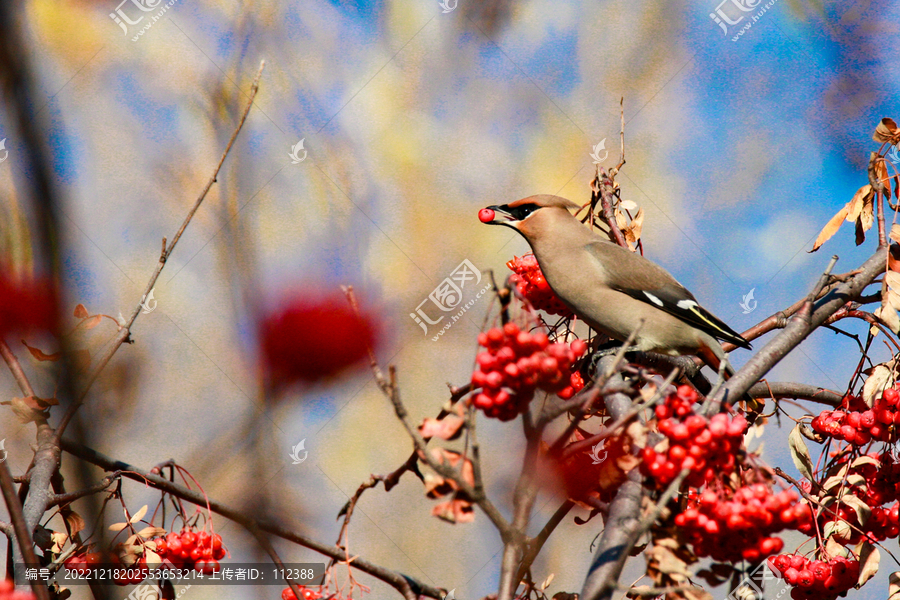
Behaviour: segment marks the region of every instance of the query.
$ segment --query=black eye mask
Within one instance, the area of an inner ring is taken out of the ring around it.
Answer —
[[[511,207],[508,205],[504,205],[500,208],[515,218],[516,220],[521,221],[534,211],[540,208],[537,204],[529,203],[527,204],[523,204],[515,207]]]

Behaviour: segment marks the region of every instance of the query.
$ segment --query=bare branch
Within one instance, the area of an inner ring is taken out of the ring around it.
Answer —
[[[255,518],[247,515],[243,511],[206,497],[201,493],[187,488],[170,481],[160,475],[146,471],[136,466],[112,459],[97,452],[67,439],[63,439],[61,443],[63,449],[70,454],[110,472],[121,471],[123,477],[137,481],[199,506],[205,507],[209,506],[210,510],[231,520],[246,528],[255,527],[259,530],[311,549],[323,555],[340,561],[345,559],[344,552],[338,547],[319,542],[265,518]],[[411,577],[375,564],[357,556],[353,561],[354,567],[394,587],[409,600],[414,600],[417,595],[440,599],[442,594],[440,590]]]
[[[863,265],[859,273],[830,290],[826,295],[814,302],[804,301],[805,307],[792,317],[783,331],[776,336],[752,357],[717,393],[713,399],[720,402],[728,398],[739,398],[813,331],[848,302],[859,296],[865,288],[886,268],[886,252],[880,247]],[[821,289],[818,283],[815,289]]]
[[[167,261],[184,232],[211,189],[247,118],[259,88],[259,83],[266,61],[262,61],[252,84],[246,105],[239,121],[232,134],[220,159],[206,185],[185,218],[181,226],[167,247],[163,246],[157,266],[145,288],[141,299],[134,308],[130,317],[107,348],[88,377],[84,387],[68,408],[57,428],[55,440],[57,445],[75,413],[84,401],[93,384],[121,345],[129,339],[132,327],[143,309],[142,302],[153,289]]]

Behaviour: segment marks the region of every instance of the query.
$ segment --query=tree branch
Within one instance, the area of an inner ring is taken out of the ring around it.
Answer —
[[[623,565],[619,563],[618,558],[623,551],[627,554],[632,531],[639,525],[642,495],[641,475],[636,468],[627,473],[627,479],[619,488],[609,507],[605,526],[592,560],[581,594],[582,600],[610,599],[611,588],[607,585],[615,586]],[[611,417],[616,420],[624,417],[633,406],[632,399],[624,394],[619,393],[606,396],[606,405]],[[613,357],[603,357],[601,364],[611,361]],[[617,374],[613,379],[622,377]]]
[[[863,265],[858,273],[833,288],[820,299],[814,302],[807,299],[803,306],[789,321],[784,329],[760,350],[723,386],[712,397],[713,401],[725,401],[730,398],[739,398],[767,373],[816,328],[821,325],[848,302],[859,296],[862,292],[886,267],[886,254],[884,248],[879,248]],[[822,277],[814,290],[821,290]]]
[[[24,564],[30,567],[39,568],[40,564],[34,552],[32,536],[33,527],[29,528],[24,517],[23,512],[7,462],[3,460],[0,464],[0,486],[12,523],[15,539]],[[49,600],[48,589],[40,582],[35,580],[30,583],[34,594],[41,600]]]
[[[152,487],[199,506],[204,507],[209,506],[210,510],[249,529],[255,527],[260,530],[310,549],[328,557],[341,561],[346,559],[342,549],[319,542],[264,518],[256,518],[248,516],[243,511],[205,497],[202,493],[186,488],[159,475],[144,470],[136,466],[112,459],[93,450],[64,438],[60,444],[65,451],[87,462],[110,472],[122,471],[122,476]],[[435,588],[406,575],[372,563],[360,557],[355,557],[352,564],[356,568],[394,587],[409,600],[415,600],[416,596],[426,596],[437,599],[441,599],[441,590]]]

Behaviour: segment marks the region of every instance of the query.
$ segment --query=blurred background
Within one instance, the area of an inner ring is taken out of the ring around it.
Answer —
[[[132,335],[96,384],[80,419],[95,449],[146,469],[171,457],[190,470],[212,498],[250,509],[265,497],[269,511],[304,533],[330,544],[339,532],[338,511],[370,473],[387,474],[406,460],[412,445],[368,372],[290,390],[277,405],[261,401],[255,318],[285,292],[353,285],[384,326],[379,360],[394,363],[413,421],[436,415],[449,396],[447,386],[467,383],[476,351],[476,334],[497,312],[488,295],[477,300],[451,328],[437,334],[450,319],[428,297],[465,260],[481,275],[461,290],[465,304],[490,278],[506,279],[505,261],[527,252],[527,244],[510,230],[480,225],[477,209],[544,192],[587,203],[596,155],[607,169],[619,162],[620,103],[623,98],[627,163],[618,177],[623,197],[644,209],[644,254],[665,267],[715,313],[740,332],[807,294],[833,253],[841,256],[835,271],[850,272],[875,250],[874,234],[857,249],[849,223],[815,255],[807,252],[819,230],[864,183],[874,127],[882,117],[899,117],[900,6],[868,1],[599,2],[434,0],[325,1],[131,0],[30,0],[24,3],[28,48],[39,81],[38,108],[62,198],[66,314],[82,302],[91,313],[131,314],[158,260],[162,236],[171,238],[209,177],[241,113],[260,60],[267,61],[254,107],[210,194],[172,255],[155,288],[156,310],[139,318]],[[388,494],[380,488],[365,493],[350,527],[350,552],[471,599],[496,592],[502,542],[482,513],[472,523],[451,525],[432,517],[420,482],[409,474]],[[35,218],[22,191],[27,177],[22,144],[5,116],[0,131],[8,155],[0,164],[0,254],[25,271],[33,262]],[[771,379],[809,382],[843,392],[859,358],[854,340],[819,330],[775,369]],[[557,528],[534,567],[536,580],[555,574],[549,593],[580,590],[601,520],[574,525],[575,511]],[[506,514],[522,456],[520,427],[484,419],[479,429],[489,493]],[[0,426],[14,473],[27,469],[35,430],[4,413]],[[278,598],[281,587],[192,587],[189,598]],[[242,529],[219,518],[217,526],[236,561],[264,560]],[[795,474],[784,444],[790,426],[767,426],[765,458]],[[53,367],[32,360],[16,340],[15,350],[44,397],[53,394]],[[95,356],[116,332],[107,319],[76,342]],[[561,501],[547,493],[540,497],[532,524],[536,533]],[[320,561],[311,550],[275,543],[286,562]],[[877,579],[853,597],[886,597],[887,559]],[[159,496],[128,482],[125,495],[135,509]],[[390,587],[361,575],[376,599],[396,594]],[[625,570],[624,585],[640,577],[645,563],[636,557]],[[0,374],[0,396],[19,395],[11,376]],[[289,454],[302,440],[309,458],[296,465]],[[731,357],[738,367],[751,354],[739,349]],[[419,309],[438,324],[416,321]]]

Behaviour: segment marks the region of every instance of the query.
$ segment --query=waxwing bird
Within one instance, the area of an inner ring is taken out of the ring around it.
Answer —
[[[591,327],[616,340],[624,341],[640,327],[635,342],[637,350],[671,355],[696,354],[717,371],[725,354],[717,338],[750,350],[750,345],[743,337],[700,305],[692,294],[664,269],[647,259],[605,239],[578,221],[569,210],[581,208],[567,199],[551,195],[536,195],[507,204],[490,206],[479,213],[479,219],[488,224],[506,226],[516,230],[528,241],[549,286],[570,310]],[[734,371],[725,362],[730,374]]]

